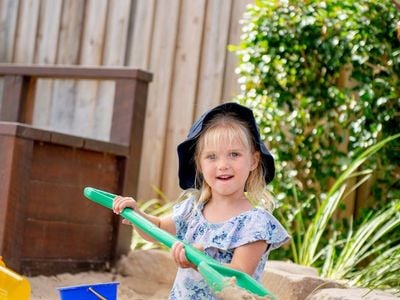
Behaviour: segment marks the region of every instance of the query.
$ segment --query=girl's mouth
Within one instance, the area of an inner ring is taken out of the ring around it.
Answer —
[[[220,175],[222,176],[217,176],[218,181],[219,180],[221,180],[225,181],[230,179],[234,177],[231,175]]]

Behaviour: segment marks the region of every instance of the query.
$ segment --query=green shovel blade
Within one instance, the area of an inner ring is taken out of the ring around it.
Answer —
[[[128,220],[141,230],[153,238],[157,240],[169,248],[176,242],[183,243],[186,255],[189,261],[196,265],[198,270],[211,288],[216,292],[220,292],[226,287],[230,286],[234,283],[241,288],[259,296],[268,296],[273,299],[276,299],[268,290],[252,277],[247,274],[223,265],[209,256],[190,245],[180,240],[175,236],[161,229],[129,208],[125,208],[120,215]],[[113,199],[117,196],[116,195],[97,189],[87,186],[84,190],[84,195],[89,199],[112,210]]]

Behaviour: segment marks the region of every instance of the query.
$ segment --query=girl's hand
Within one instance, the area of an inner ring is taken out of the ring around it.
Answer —
[[[187,259],[183,243],[179,242],[175,242],[177,243],[174,243],[171,249],[171,254],[173,258],[177,265],[181,268],[192,268],[196,270],[197,270],[197,267]],[[201,251],[203,251],[203,247],[199,245],[193,245],[193,246]]]
[[[112,208],[114,213],[119,214],[127,207],[132,208],[130,209],[136,210],[137,208],[137,204],[135,200],[133,198],[129,197],[116,196],[113,201],[113,204]],[[131,224],[128,220],[124,219],[123,218],[122,223],[127,225],[131,225]]]

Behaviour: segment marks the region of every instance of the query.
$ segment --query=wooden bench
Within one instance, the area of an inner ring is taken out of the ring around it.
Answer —
[[[95,204],[84,198],[82,191],[85,186],[91,186],[125,195],[136,195],[137,189],[148,85],[152,78],[151,74],[140,70],[124,68],[94,68],[84,67],[0,65],[0,77],[4,78],[2,101],[0,107],[0,252],[9,267],[25,275],[53,274],[103,268],[110,265],[121,255],[129,251],[132,231],[128,226],[120,226],[119,218],[110,211]],[[31,125],[33,109],[35,104],[34,94],[36,83],[39,78],[62,79],[76,79],[111,80],[115,82],[115,95],[110,138],[109,142],[91,139],[39,128]]]

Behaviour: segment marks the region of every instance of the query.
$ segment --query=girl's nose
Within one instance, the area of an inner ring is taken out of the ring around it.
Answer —
[[[220,160],[219,158],[218,165],[218,169],[220,170],[224,170],[228,169],[228,161],[225,159],[221,158]]]

